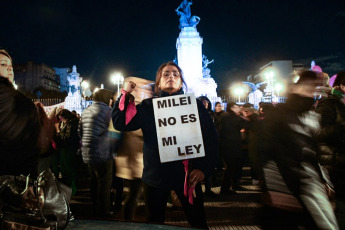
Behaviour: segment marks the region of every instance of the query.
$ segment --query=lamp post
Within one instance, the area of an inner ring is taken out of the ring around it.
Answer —
[[[280,102],[279,98],[279,94],[283,87],[282,84],[278,83],[275,85],[275,90],[277,91],[278,101],[277,100],[278,104]]]
[[[270,93],[271,102],[272,102],[274,91],[273,87],[274,77],[274,73],[271,69],[270,71],[268,71],[264,74],[267,81],[268,83],[268,87],[267,85],[268,90]]]
[[[112,73],[111,80],[114,85],[116,84],[117,86],[117,90],[119,96],[119,85],[122,84],[123,84],[124,78],[121,73],[114,73],[113,75]]]
[[[240,98],[244,91],[242,87],[236,87],[234,90],[234,92],[237,96],[238,94],[238,103],[240,103]]]
[[[81,91],[82,95],[81,96],[81,109],[84,110],[83,99],[86,95],[87,97],[86,91],[89,89],[90,85],[88,81],[85,80],[81,82]]]

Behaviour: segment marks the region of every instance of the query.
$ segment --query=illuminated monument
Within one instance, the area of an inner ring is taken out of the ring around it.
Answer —
[[[181,31],[178,38],[176,43],[177,53],[177,58],[178,64],[182,70],[184,75],[188,90],[187,93],[194,93],[197,97],[203,95],[211,98],[209,99],[218,97],[216,91],[217,85],[214,80],[210,75],[210,69],[206,67],[213,62],[208,60],[206,56],[202,55],[202,46],[203,40],[200,36],[198,31],[197,31],[196,27],[200,20],[199,16],[192,16],[191,14],[190,5],[192,5],[192,2],[188,0],[183,0],[176,10],[175,10],[180,18],[180,23],[179,27]]]
[[[67,77],[68,82],[69,80],[69,90],[68,95],[65,100],[65,108],[71,110],[69,111],[76,110],[77,113],[81,114],[82,110],[81,105],[82,101],[81,90],[80,82],[81,84],[82,79],[77,71],[76,65],[73,65],[72,71]]]

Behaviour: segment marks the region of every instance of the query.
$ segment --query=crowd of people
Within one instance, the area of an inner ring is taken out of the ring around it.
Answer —
[[[298,81],[289,87],[286,104],[261,103],[257,110],[250,104],[239,105],[234,102],[227,103],[224,111],[222,102],[217,102],[212,110],[212,104],[206,96],[199,97],[196,102],[205,153],[204,157],[161,163],[153,102],[154,98],[160,98],[184,94],[185,84],[182,71],[178,65],[173,62],[164,63],[158,68],[151,98],[140,100],[132,95],[137,85],[132,81],[126,81],[121,92],[102,89],[93,95],[94,102],[78,117],[74,111],[56,109],[46,115],[42,104],[33,102],[13,87],[14,76],[11,56],[4,50],[0,50],[0,149],[0,175],[29,175],[36,176],[49,167],[60,181],[72,188],[72,194],[78,193],[78,176],[83,165],[88,168],[94,215],[98,217],[111,217],[115,211],[123,210],[123,219],[134,220],[139,191],[143,189],[147,221],[154,223],[164,223],[166,205],[173,189],[185,213],[187,219],[192,227],[207,229],[207,218],[204,208],[204,196],[234,196],[241,187],[242,168],[247,161],[251,169],[252,184],[262,187],[264,210],[262,225],[263,229],[277,229],[278,225],[290,229],[298,229],[302,226],[306,229],[345,229],[345,101],[345,72],[339,72],[332,86],[326,85],[315,71],[303,71]],[[220,194],[216,194],[212,189],[215,174],[223,172]],[[122,209],[124,179],[130,184],[130,191]],[[296,204],[294,207],[284,206],[283,202]],[[314,100],[321,93],[321,99]],[[202,183],[206,185],[203,193]]]

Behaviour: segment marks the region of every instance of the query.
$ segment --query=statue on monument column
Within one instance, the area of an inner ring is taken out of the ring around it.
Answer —
[[[176,10],[174,11],[178,12],[182,12],[186,18],[187,21],[189,21],[191,17],[191,14],[190,5],[192,5],[192,1],[190,0],[191,1],[185,0],[183,0]]]
[[[199,23],[200,19],[198,16],[191,16],[191,12],[190,5],[192,5],[192,1],[190,0],[183,0],[176,10],[175,10],[180,18],[179,20],[180,22],[179,28],[188,27],[197,27],[195,26]]]
[[[180,21],[179,29],[182,29],[184,27],[188,27],[189,25],[188,21],[184,13],[180,11],[178,11],[176,10],[177,13],[180,17],[179,21]]]
[[[204,56],[203,54],[202,58],[203,66],[202,74],[203,72],[203,78],[208,78],[212,77],[210,75],[210,69],[206,67],[210,64],[214,62],[214,60],[213,58],[210,62],[208,59],[205,54]]]

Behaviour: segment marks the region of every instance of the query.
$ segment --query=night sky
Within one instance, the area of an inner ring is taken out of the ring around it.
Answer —
[[[29,60],[39,63],[44,63],[52,67],[70,67],[76,65],[80,74],[94,85],[104,83],[106,88],[112,88],[109,75],[115,71],[121,71],[124,76],[135,76],[153,80],[158,66],[162,63],[174,59],[176,55],[176,40],[179,35],[179,18],[175,11],[182,0],[132,0],[114,1],[43,0],[3,0],[0,17],[2,24],[0,47],[8,50],[12,56],[14,63],[25,63]],[[286,1],[244,0],[194,0],[191,8],[192,14],[202,18],[197,28],[203,40],[203,52],[210,60],[214,59],[214,63],[210,64],[211,74],[218,84],[218,89],[228,88],[233,81],[239,79],[245,80],[247,75],[258,73],[260,67],[273,60],[289,60],[309,66],[313,59],[331,76],[341,70],[345,70],[345,1],[297,0]]]

